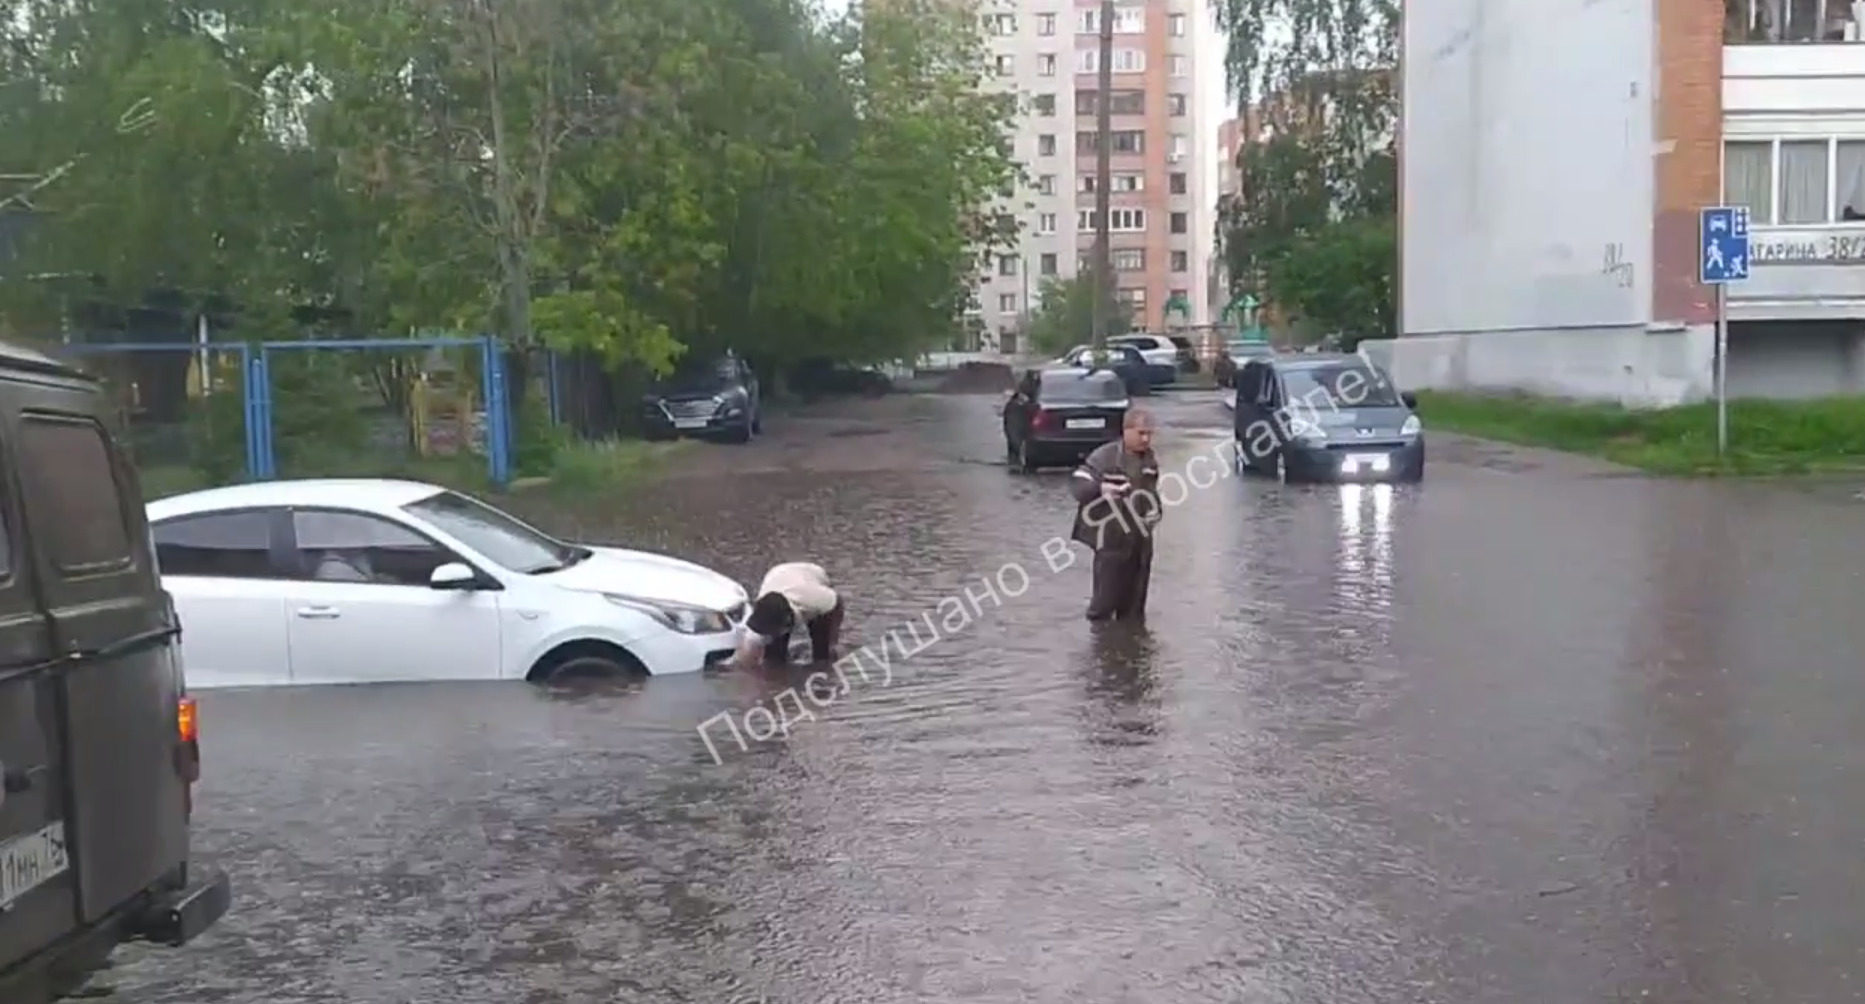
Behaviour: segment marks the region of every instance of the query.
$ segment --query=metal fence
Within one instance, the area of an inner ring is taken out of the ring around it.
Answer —
[[[459,475],[480,472],[491,486],[506,486],[513,476],[514,429],[507,394],[504,347],[490,336],[286,341],[261,343],[75,342],[57,347],[62,357],[99,377],[113,397],[117,431],[141,470],[147,492],[160,494],[237,481],[312,476],[399,476],[452,481]]]
[[[139,468],[145,491],[157,495],[243,480],[258,468],[258,445],[252,392],[255,352],[245,344],[75,343],[58,346],[56,354],[100,379],[109,397],[112,429]]]

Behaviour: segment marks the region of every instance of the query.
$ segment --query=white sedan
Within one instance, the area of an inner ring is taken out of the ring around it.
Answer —
[[[541,682],[569,677],[693,672],[730,658],[742,635],[748,597],[739,583],[699,565],[652,553],[563,542],[468,496],[433,485],[391,479],[267,481],[184,494],[149,503],[148,515],[162,579],[177,608],[190,686],[211,687],[408,681],[520,679]]]

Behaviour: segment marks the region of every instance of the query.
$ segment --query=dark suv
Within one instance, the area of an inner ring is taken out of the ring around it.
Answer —
[[[743,444],[762,431],[759,379],[745,362],[732,353],[720,357],[683,362],[670,376],[660,380],[644,400],[643,420],[650,439],[684,436],[719,439]]]
[[[227,876],[190,862],[191,789],[200,771],[196,708],[185,688],[174,608],[160,584],[137,476],[99,420],[109,411],[96,382],[39,353],[0,344],[0,605],[0,1002],[43,1004],[77,992],[120,943],[139,939],[179,947],[218,920],[230,906]]]

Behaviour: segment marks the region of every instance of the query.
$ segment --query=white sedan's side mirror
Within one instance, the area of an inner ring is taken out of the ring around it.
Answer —
[[[430,586],[435,589],[444,590],[462,590],[474,588],[478,581],[478,576],[469,566],[458,562],[449,562],[434,569],[430,576]]]

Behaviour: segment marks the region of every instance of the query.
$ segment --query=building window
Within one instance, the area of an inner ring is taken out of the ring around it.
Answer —
[[[1033,107],[1037,115],[1045,117],[1053,117],[1056,113],[1057,108],[1056,101],[1056,95],[1052,93],[1034,95],[1032,101]]]
[[[1168,19],[1169,35],[1176,37],[1182,37],[1186,35],[1187,21],[1186,15],[1181,13],[1174,13],[1169,15]]]
[[[1113,53],[1113,70],[1117,73],[1135,73],[1144,72],[1146,68],[1145,51],[1140,49],[1116,49]]]
[[[1189,76],[1189,62],[1188,57],[1181,55],[1170,55],[1169,60],[1169,75],[1177,79]]]
[[[1171,194],[1179,195],[1188,194],[1188,176],[1182,172],[1174,172],[1169,175],[1169,190]]]
[[[1854,42],[1860,39],[1859,23],[1852,5],[1841,0],[1725,0],[1725,42],[1734,44],[1755,43]]]
[[[1123,6],[1115,8],[1114,34],[1143,34],[1145,30],[1144,8],[1140,6]],[[1099,9],[1088,9],[1080,12],[1078,19],[1078,31],[1082,34],[1098,35],[1100,30]]]
[[[1056,176],[1052,174],[1039,175],[1037,186],[1039,194],[1050,196],[1054,195],[1056,191]],[[1054,137],[1050,137],[1052,147]],[[1049,152],[1053,155],[1053,149]]]
[[[1144,90],[1126,89],[1113,91],[1109,110],[1111,115],[1141,115],[1145,113],[1145,94]],[[1098,91],[1092,90],[1077,90],[1076,95],[1076,107],[1078,116],[1096,116],[1099,110]]]
[[[1124,173],[1112,175],[1112,191],[1118,193],[1131,193],[1144,191],[1144,175],[1135,173]]]
[[[1110,257],[1113,268],[1117,271],[1126,272],[1134,272],[1143,271],[1145,267],[1145,253],[1143,249],[1115,249],[1110,252]]]
[[[987,16],[986,21],[987,31],[992,35],[1000,37],[1006,37],[1014,35],[1017,29],[1016,18],[1014,14],[995,14]]]
[[[1042,276],[1053,276],[1058,274],[1059,263],[1057,253],[1042,253],[1039,260],[1039,271]]]
[[[1037,56],[1038,75],[1045,77],[1054,77],[1057,73],[1057,59],[1054,54],[1044,53]]]
[[[1093,194],[1096,190],[1096,186],[1097,180],[1096,175],[1090,174],[1079,175],[1077,192],[1083,194]]]
[[[1002,77],[1012,76],[1014,72],[1014,57],[1007,55],[997,55],[995,59],[995,71],[997,76]]]
[[[1190,151],[1189,136],[1175,133],[1170,136],[1169,152],[1171,156],[1182,158],[1188,155]]]
[[[1181,250],[1170,251],[1170,268],[1173,273],[1183,273],[1189,271],[1189,257],[1188,252]]]
[[[997,275],[1007,277],[1015,277],[1018,273],[1018,257],[1013,254],[998,255],[997,264]]]
[[[1000,314],[1014,314],[1018,311],[1017,294],[1013,293],[1005,293],[999,295],[998,304]]]
[[[1168,300],[1169,305],[1180,305],[1189,310],[1190,300],[1189,289],[1171,289]]]
[[[1188,100],[1187,95],[1180,93],[1173,93],[1168,95],[1167,103],[1169,115],[1177,117],[1185,116],[1188,112]]]
[[[1037,232],[1042,235],[1051,235],[1056,233],[1058,223],[1057,214],[1052,212],[1039,213]]]
[[[1119,130],[1111,133],[1111,143],[1113,154],[1138,154],[1144,152],[1144,132],[1139,130]],[[1084,154],[1092,154],[1097,151],[1098,133],[1091,131],[1079,131],[1077,135],[1077,151]]]
[[[1123,208],[1110,209],[1110,231],[1124,233],[1141,232],[1145,231],[1145,212],[1142,208]],[[1092,233],[1095,229],[1095,215],[1093,210],[1078,210],[1078,230],[1085,233]]]
[[[1835,166],[1835,210],[1840,221],[1854,221],[1865,220],[1865,141],[1853,140],[1841,140],[1836,143]]]
[[[1052,36],[1056,34],[1056,15],[1052,13],[1037,14],[1037,34],[1041,36]]]
[[[1828,222],[1828,193],[1830,186],[1828,174],[1828,141],[1787,141],[1780,144],[1778,180],[1779,196],[1779,224],[1805,224]]]
[[[1766,225],[1772,223],[1772,144],[1766,141],[1756,142],[1729,142],[1724,145],[1724,200],[1728,205],[1748,206],[1752,223]]]
[[[1184,234],[1188,232],[1188,214],[1184,212],[1172,212],[1169,216],[1169,228],[1171,234]]]
[[[1145,288],[1126,288],[1117,290],[1117,299],[1128,307],[1137,315],[1142,314],[1146,306]]]
[[[1057,151],[1056,135],[1052,134],[1039,134],[1038,139],[1038,156],[1055,156]]]

